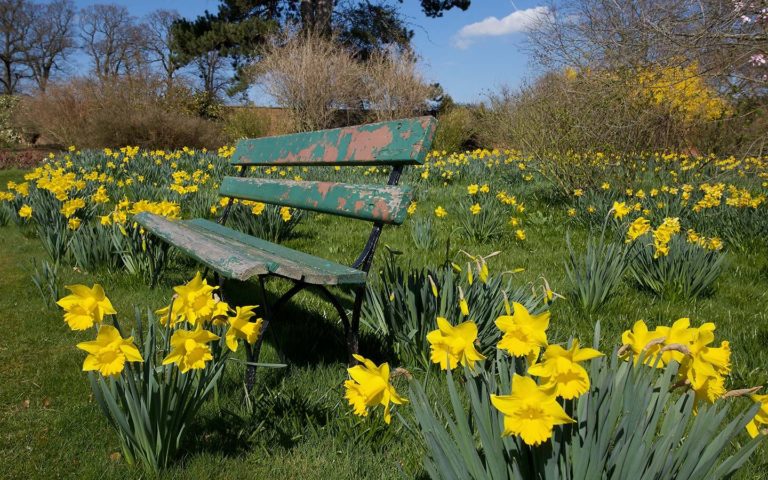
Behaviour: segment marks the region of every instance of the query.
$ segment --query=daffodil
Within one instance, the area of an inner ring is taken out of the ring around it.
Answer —
[[[525,443],[532,446],[540,445],[551,438],[554,426],[566,424],[575,422],[566,413],[551,389],[537,385],[533,379],[515,374],[512,380],[512,390],[510,395],[491,395],[491,402],[504,416],[504,428],[503,435],[507,436],[512,435],[520,436]]]
[[[639,217],[631,223],[627,232],[626,238],[626,242],[629,243],[635,240],[646,233],[651,229],[650,221],[642,217]]]
[[[434,213],[437,218],[444,218],[448,214],[446,210],[441,206],[439,206],[435,209]]]
[[[644,359],[643,363],[661,368],[665,365],[662,359],[657,362],[662,344],[665,337],[665,331],[653,330],[655,331],[649,331],[647,326],[643,320],[638,320],[633,326],[632,330],[626,330],[622,335],[622,342],[626,347],[627,350],[631,350],[636,364],[642,354]]]
[[[106,296],[102,286],[98,284],[94,284],[94,286],[90,288],[84,285],[73,285],[64,287],[72,293],[60,299],[57,304],[65,310],[64,319],[72,330],[85,330],[97,323],[102,323],[105,315],[117,314],[110,301]]]
[[[82,371],[98,371],[105,377],[119,375],[124,369],[126,361],[133,362],[143,362],[143,358],[133,342],[132,336],[126,339],[122,338],[119,332],[114,326],[104,325],[100,327],[95,341],[77,343],[76,347],[89,353],[83,364]]]
[[[19,210],[18,213],[19,217],[28,219],[32,217],[32,212],[33,212],[32,208],[28,205],[24,204]]]
[[[547,346],[546,330],[549,324],[550,315],[549,311],[536,315],[531,315],[524,305],[513,301],[512,315],[501,315],[496,320],[496,325],[503,333],[502,338],[498,344],[498,348],[502,349],[517,357],[527,356],[536,357],[542,348]]]
[[[540,377],[545,386],[553,388],[556,395],[566,399],[578,398],[589,390],[590,380],[587,371],[578,363],[595,358],[604,354],[592,348],[580,348],[578,340],[574,340],[571,348],[567,350],[558,345],[549,345],[542,356],[542,362],[531,366],[528,370],[528,374]]]
[[[217,301],[212,294],[216,287],[210,286],[198,271],[194,278],[185,285],[174,287],[176,298],[172,304],[174,312],[170,312],[170,306],[161,309],[156,312],[160,318],[161,323],[165,324],[170,316],[171,324],[174,324],[180,321],[186,321],[194,326],[200,323],[210,321],[217,303]]]
[[[263,323],[263,319],[259,318],[255,321],[251,323],[250,319],[256,315],[253,311],[257,306],[247,306],[243,307],[236,307],[235,317],[228,317],[229,328],[225,336],[226,343],[229,349],[233,352],[237,350],[238,340],[241,339],[252,345],[256,342],[260,334]]]
[[[625,216],[632,210],[627,206],[625,202],[620,202],[614,201],[612,208],[615,219],[621,220]]]
[[[219,340],[218,336],[202,328],[202,324],[198,324],[198,327],[192,331],[181,329],[175,331],[172,336],[170,342],[172,350],[163,360],[162,365],[177,364],[181,373],[185,373],[192,369],[202,369],[206,367],[206,362],[212,360],[213,356],[210,347],[208,343],[214,340]]]
[[[345,396],[356,415],[367,416],[369,407],[380,405],[384,406],[384,420],[388,425],[391,421],[390,404],[403,404],[408,400],[399,395],[390,381],[390,369],[388,363],[384,363],[378,366],[373,362],[355,353],[354,358],[362,364],[347,369],[351,379],[345,381],[344,386],[346,390]]]
[[[437,317],[438,329],[428,333],[426,338],[430,344],[431,358],[432,362],[440,365],[441,369],[454,369],[459,363],[473,369],[475,362],[485,359],[475,348],[474,343],[477,339],[478,330],[476,324],[471,321],[464,322],[456,326],[451,325],[446,318]]]
[[[751,395],[750,398],[755,402],[760,404],[761,406],[757,413],[747,425],[746,427],[747,431],[752,438],[756,437],[760,432],[760,425],[768,425],[768,394],[765,395]]]

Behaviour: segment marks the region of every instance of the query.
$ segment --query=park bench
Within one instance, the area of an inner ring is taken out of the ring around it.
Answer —
[[[311,288],[331,303],[338,312],[344,327],[350,364],[355,363],[352,355],[358,352],[359,319],[368,275],[383,224],[400,224],[405,220],[412,195],[411,188],[397,186],[404,166],[423,163],[431,145],[437,121],[431,117],[415,118],[297,134],[240,140],[230,161],[239,169],[239,177],[225,177],[220,186],[219,195],[230,199],[218,222],[202,219],[174,221],[146,212],[137,215],[133,218],[148,231],[216,272],[220,281],[224,278],[244,281],[257,276],[263,299],[264,319],[260,340],[254,348],[246,348],[249,365],[246,376],[247,385],[252,386],[254,373],[252,365],[257,359],[263,334],[276,311],[299,291]],[[245,234],[224,226],[234,198],[309,210],[373,222],[373,226],[367,241],[351,267]],[[387,185],[377,185],[244,177],[252,166],[264,167],[273,166],[392,166]],[[270,276],[282,277],[295,282],[289,290],[269,306],[266,300],[265,279]],[[354,300],[350,319],[337,295],[328,290],[329,285],[352,288]]]

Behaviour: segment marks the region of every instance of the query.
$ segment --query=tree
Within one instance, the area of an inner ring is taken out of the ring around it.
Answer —
[[[59,62],[74,48],[73,27],[75,15],[75,10],[71,0],[58,0],[51,3],[34,5],[31,25],[26,43],[24,62],[29,69],[31,76],[41,91],[45,90],[52,73],[60,68]]]
[[[235,73],[234,84],[244,88],[247,79],[243,75],[242,66],[259,58],[259,49],[265,45],[267,38],[277,30],[298,29],[306,34],[317,35],[326,38],[335,38],[354,49],[359,59],[366,60],[375,52],[395,47],[401,53],[408,49],[413,34],[400,14],[398,6],[404,0],[222,0],[216,14],[207,12],[193,20],[180,20],[173,26],[174,41],[186,64],[211,56],[211,52],[217,51],[217,58],[225,57],[230,60]],[[440,17],[445,11],[455,8],[466,10],[470,4],[470,0],[418,0],[424,13],[431,17]],[[200,77],[205,85],[211,86],[209,79]]]
[[[97,4],[82,9],[80,13],[80,21],[82,46],[86,53],[92,61],[94,73],[100,78],[104,79],[127,73],[131,73],[144,67],[146,63],[145,52],[145,39],[143,35],[143,28],[136,24],[136,19],[130,15],[127,9],[122,6],[107,4]]]
[[[178,53],[174,49],[172,33],[172,28],[175,22],[179,21],[181,17],[177,11],[165,10],[160,9],[153,12],[147,16],[144,23],[146,26],[146,49],[149,62],[158,64],[163,73],[167,83],[169,84],[173,81],[180,64]]]
[[[559,68],[563,66],[638,70],[651,65],[662,67],[681,67],[696,63],[700,68],[700,73],[719,85],[720,90],[764,87],[766,83],[763,70],[753,68],[756,59],[768,49],[768,39],[764,27],[767,17],[763,10],[768,4],[765,0],[735,2],[730,0],[627,0],[619,2],[612,0],[578,0],[551,4],[548,14],[530,32],[531,49],[536,59],[546,68]]]
[[[6,95],[14,95],[17,91],[21,80],[28,77],[29,73],[24,64],[27,53],[28,40],[34,17],[31,4],[25,0],[0,0],[0,67],[2,71],[0,75],[0,82]]]

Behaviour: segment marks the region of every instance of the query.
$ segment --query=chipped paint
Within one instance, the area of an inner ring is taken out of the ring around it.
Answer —
[[[412,198],[412,193],[409,187],[362,185],[357,185],[329,182],[299,181],[280,179],[225,177],[220,188],[220,195],[316,211],[366,220],[399,224],[403,222],[406,216],[406,210]]]
[[[436,121],[432,116],[415,118],[328,130],[254,139],[246,139],[239,142],[232,158],[232,164],[266,165],[386,165],[423,163],[434,136]]]

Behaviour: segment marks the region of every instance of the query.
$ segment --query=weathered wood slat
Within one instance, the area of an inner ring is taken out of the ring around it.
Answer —
[[[205,235],[201,235],[181,222],[169,220],[163,217],[146,212],[134,215],[133,219],[146,229],[169,244],[178,248],[197,260],[219,272],[226,277],[241,280],[246,280],[256,275],[268,274],[274,267],[261,256],[255,255],[253,251],[232,248]]]
[[[262,240],[204,219],[198,219],[187,221],[172,221],[160,216],[144,212],[135,216],[134,220],[155,235],[226,277],[241,280],[245,280],[257,275],[274,274],[313,284],[329,285],[365,284],[366,273],[356,269]]]
[[[423,163],[432,142],[437,122],[434,117],[423,117],[311,132],[253,139],[246,139],[239,141],[231,160],[232,164],[265,166],[274,165],[402,165]]]
[[[391,224],[402,224],[407,215],[407,208],[412,198],[412,190],[408,187],[345,184],[330,182],[302,181],[275,179],[253,178],[225,177],[219,191],[219,195],[323,212],[342,216]]]
[[[360,284],[365,283],[366,273],[357,269],[263,240],[205,219],[195,219],[183,222],[198,231],[206,232],[227,245],[239,245],[253,248],[259,252],[270,267],[270,272],[279,275],[296,280],[300,280],[313,284],[329,285],[350,284]]]

